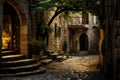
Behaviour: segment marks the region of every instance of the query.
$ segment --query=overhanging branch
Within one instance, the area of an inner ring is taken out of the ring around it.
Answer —
[[[82,11],[82,9],[78,9],[70,8],[66,8],[64,9],[60,9],[62,10],[57,9],[54,14],[50,20],[48,24],[49,27],[55,18],[56,17],[60,14],[65,11]]]

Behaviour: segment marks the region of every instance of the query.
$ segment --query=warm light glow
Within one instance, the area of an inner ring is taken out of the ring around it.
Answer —
[[[4,17],[3,24],[2,37],[2,49],[7,49],[11,46],[10,45],[12,38],[12,24],[11,15],[5,15]]]
[[[3,29],[2,36],[2,49],[8,49],[9,44],[11,41],[11,37],[9,33],[6,33]]]

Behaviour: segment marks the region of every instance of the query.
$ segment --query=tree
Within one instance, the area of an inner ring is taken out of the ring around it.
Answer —
[[[35,6],[34,10],[40,12],[38,11],[42,12],[47,11],[51,10],[49,11],[53,10],[55,12],[51,19],[50,20],[47,25],[50,26],[52,22],[55,18],[56,17],[60,14],[64,12],[66,14],[70,12],[76,12],[80,11],[93,13],[94,14],[99,15],[100,7],[100,0],[37,0],[36,4],[35,2]]]
[[[48,21],[47,26],[50,26],[53,21],[59,14],[64,13],[66,15],[70,13],[68,12],[81,12],[79,11],[85,12],[89,12],[94,14],[99,15],[100,11],[100,0],[37,0],[35,4],[34,3],[34,8],[35,10],[33,11],[41,12],[50,11],[54,11],[54,13],[50,20]],[[43,40],[46,40],[46,45],[48,42],[49,31],[48,33],[46,29],[44,33],[45,39]]]

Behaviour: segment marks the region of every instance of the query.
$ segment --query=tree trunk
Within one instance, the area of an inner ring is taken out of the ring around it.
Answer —
[[[99,62],[102,67],[103,63],[103,54],[106,54],[104,53],[103,52],[102,50],[104,37],[104,32],[102,28],[100,28],[100,33],[99,46]]]

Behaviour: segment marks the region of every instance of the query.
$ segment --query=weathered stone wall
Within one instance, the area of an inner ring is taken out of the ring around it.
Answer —
[[[93,21],[93,15],[89,14],[89,22],[87,30],[82,29],[80,30],[76,28],[77,29],[71,29],[71,31],[69,30],[68,21],[68,20],[61,19],[61,21],[59,17],[56,18],[52,24],[53,31],[50,36],[49,39],[50,37],[49,46],[50,44],[49,48],[49,50],[51,45],[51,49],[54,51],[58,51],[62,50],[62,46],[65,40],[67,43],[67,52],[79,52],[80,50],[79,40],[80,36],[84,33],[88,36],[88,51],[92,52],[90,53],[94,53],[98,52],[98,48],[99,34],[98,24]],[[55,23],[57,23],[57,26],[61,27],[61,36],[59,37],[55,37]],[[96,26],[94,29],[93,26]]]
[[[96,30],[92,29],[88,29],[87,33],[89,40],[89,51],[92,53],[97,53],[98,52],[98,48],[99,34],[99,29],[97,27]]]
[[[88,51],[90,51],[92,53],[97,53],[98,51],[98,45],[99,41],[98,43],[99,39],[99,27],[98,26],[97,17],[95,16],[89,13],[89,23],[87,24],[75,25],[74,27],[74,24],[71,28],[70,26],[69,33],[69,38],[70,42],[69,40],[70,50],[69,48],[70,51],[68,52],[79,52],[80,50],[80,43],[79,45],[80,41],[79,43],[80,39],[79,41],[81,35],[84,34],[86,34],[88,37]],[[94,17],[95,17],[96,17],[95,19]],[[82,27],[83,26],[85,27]]]
[[[87,25],[89,25],[88,29],[87,34],[89,38],[89,51],[93,53],[97,53],[98,51],[98,45],[99,41],[98,43],[99,39],[99,25],[98,27],[99,23],[99,20],[98,22],[97,16],[93,15],[89,13],[89,24]]]
[[[63,37],[61,33],[62,33],[63,28],[60,23],[60,17],[58,17],[60,16],[56,17],[50,26],[52,29],[52,33],[49,34],[49,39],[48,46],[48,50],[54,52],[60,52],[62,48],[62,42],[63,38],[62,40]],[[48,23],[49,21],[53,15],[55,13],[52,11],[48,11],[50,12],[46,12],[45,15],[45,19]],[[55,27],[56,25],[56,29]]]

